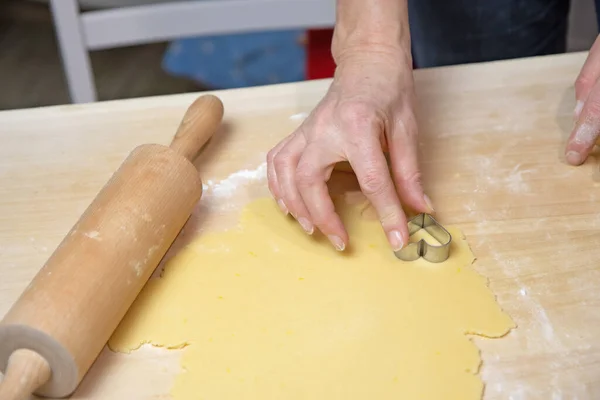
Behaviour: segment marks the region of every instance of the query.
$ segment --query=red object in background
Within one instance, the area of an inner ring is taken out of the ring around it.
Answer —
[[[306,79],[309,80],[329,78],[333,77],[335,69],[335,64],[331,54],[331,44],[333,32],[333,29],[316,29],[307,31],[306,58]]]

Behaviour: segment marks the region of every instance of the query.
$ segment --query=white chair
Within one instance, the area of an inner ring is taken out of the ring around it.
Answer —
[[[88,51],[172,40],[177,38],[208,35],[286,29],[316,28],[333,26],[335,19],[335,0],[228,0],[174,1],[163,3],[105,9],[81,12],[77,0],[50,0],[51,8],[71,100],[74,103],[96,102],[97,96]]]

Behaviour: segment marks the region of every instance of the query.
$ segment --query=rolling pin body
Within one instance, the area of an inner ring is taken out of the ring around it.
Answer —
[[[0,371],[6,371],[6,382],[0,383],[0,394],[16,393],[10,399],[19,399],[36,389],[35,394],[52,397],[66,397],[74,391],[175,239],[201,197],[202,185],[198,172],[191,162],[202,146],[216,129],[222,119],[223,109],[220,100],[212,96],[201,96],[188,110],[170,147],[149,144],[140,146],[131,153],[93,201],[11,309],[0,324]],[[10,369],[13,365],[33,377],[27,382],[9,381]]]

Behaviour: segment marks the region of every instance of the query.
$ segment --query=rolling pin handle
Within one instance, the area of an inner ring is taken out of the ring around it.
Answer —
[[[0,381],[0,399],[5,400],[24,400],[29,399],[31,394],[41,386],[51,379],[51,369],[47,361],[40,355],[32,350],[24,349],[18,349],[12,353],[8,361],[5,375],[2,381]]]
[[[194,160],[204,145],[218,128],[222,120],[224,112],[224,107],[220,99],[213,95],[203,95],[193,102],[186,112],[177,130],[170,147],[181,155],[185,157],[190,161]]]

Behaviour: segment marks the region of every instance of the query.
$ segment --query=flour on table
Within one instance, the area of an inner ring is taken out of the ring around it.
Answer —
[[[267,177],[267,166],[266,162],[262,162],[256,169],[245,169],[234,172],[224,179],[219,181],[211,180],[207,180],[203,185],[203,189],[206,197],[215,200],[222,200],[236,197],[236,192],[247,187],[252,184],[265,182]],[[238,208],[238,205],[233,202],[220,202],[219,208],[232,209]]]
[[[289,117],[290,120],[298,121],[302,121],[308,117],[308,113],[306,112],[302,112],[300,113],[294,114]]]

